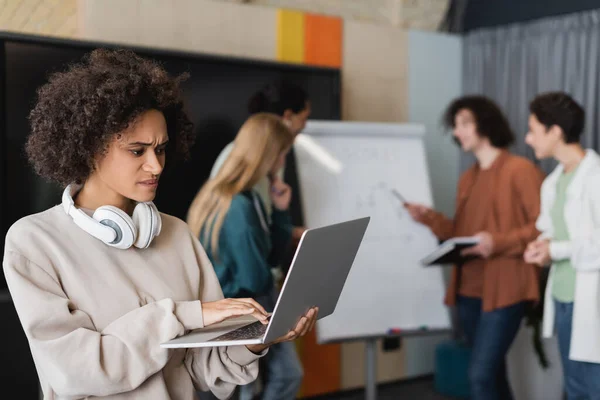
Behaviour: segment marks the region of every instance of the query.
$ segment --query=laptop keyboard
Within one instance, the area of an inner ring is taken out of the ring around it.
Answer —
[[[246,340],[260,338],[264,335],[267,329],[268,325],[262,324],[260,320],[222,335],[210,340],[212,342],[232,341],[241,340]]]

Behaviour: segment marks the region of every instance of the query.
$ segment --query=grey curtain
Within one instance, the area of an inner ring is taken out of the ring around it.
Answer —
[[[464,43],[463,79],[465,94],[482,94],[494,99],[505,112],[517,137],[517,141],[513,148],[514,152],[534,159],[533,154],[523,140],[527,131],[528,107],[530,100],[538,93],[553,90],[566,91],[582,104],[586,111],[585,131],[582,142],[583,146],[600,150],[600,9],[585,12],[504,27],[478,30],[466,35]],[[471,164],[473,159],[465,156],[461,160],[461,170]],[[545,161],[540,164],[547,172],[556,164],[551,161]]]

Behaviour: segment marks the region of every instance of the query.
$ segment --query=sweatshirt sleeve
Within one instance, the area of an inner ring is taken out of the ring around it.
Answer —
[[[424,217],[423,223],[430,228],[432,232],[440,241],[444,241],[452,238],[454,231],[454,220],[447,217],[442,213],[432,210],[431,209]]]
[[[193,380],[196,389],[203,391],[210,391],[220,399],[228,398],[233,392],[237,385],[243,385],[254,381],[258,374],[258,365],[257,360],[267,352],[258,355],[249,351],[246,346],[234,346],[230,347],[198,348],[188,349],[185,359],[185,364]],[[222,299],[223,295],[217,278],[211,263],[198,240],[190,233],[201,273],[200,293],[202,302],[210,302]]]
[[[429,227],[433,234],[437,237],[439,241],[445,241],[455,236],[455,218],[449,218],[442,213],[434,210],[431,210],[425,214],[423,220],[423,224]],[[461,201],[461,199],[466,189],[467,183],[471,177],[472,172],[469,170],[462,174],[459,180],[455,197],[456,208],[454,217],[456,218]]]
[[[493,254],[497,256],[521,256],[529,243],[537,238],[540,233],[536,227],[536,222],[540,214],[540,193],[542,184],[544,177],[541,171],[532,164],[527,168],[520,168],[515,170],[513,180],[515,187],[515,196],[514,201],[523,209],[525,216],[525,221],[523,225],[507,232],[497,233],[493,234],[494,247]]]
[[[37,368],[60,398],[71,399],[93,396],[108,396],[133,390],[165,366],[169,357],[169,350],[161,348],[160,344],[181,335],[187,330],[203,327],[201,302],[197,301],[176,302],[166,299],[132,310],[111,323],[103,331],[98,331],[89,315],[75,306],[61,287],[60,280],[51,267],[38,265],[19,253],[6,251],[4,257],[3,268],[12,298],[35,359]]]

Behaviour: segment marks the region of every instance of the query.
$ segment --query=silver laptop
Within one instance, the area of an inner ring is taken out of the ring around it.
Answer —
[[[333,313],[369,223],[370,217],[358,219],[318,228],[308,230],[303,234],[282,289],[268,324],[263,324],[250,316],[233,319],[197,330],[160,345],[165,348],[211,347],[270,343],[276,339],[286,334],[295,327],[300,318],[312,307],[319,307],[318,320],[327,317]]]

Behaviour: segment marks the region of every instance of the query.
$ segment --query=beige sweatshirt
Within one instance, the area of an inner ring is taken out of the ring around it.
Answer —
[[[182,220],[162,214],[163,227],[160,236],[156,237],[149,248],[121,250],[107,246],[78,227],[59,205],[44,212],[23,218],[12,226],[7,234],[3,267],[13,301],[29,342],[45,398],[49,400],[101,397],[107,399],[190,400],[195,398],[195,390],[211,391],[221,399],[230,396],[236,385],[252,382],[258,374],[257,356],[249,351],[245,346],[207,349],[162,349],[159,344],[203,326],[201,302],[220,300],[223,295],[212,267],[201,245]]]

